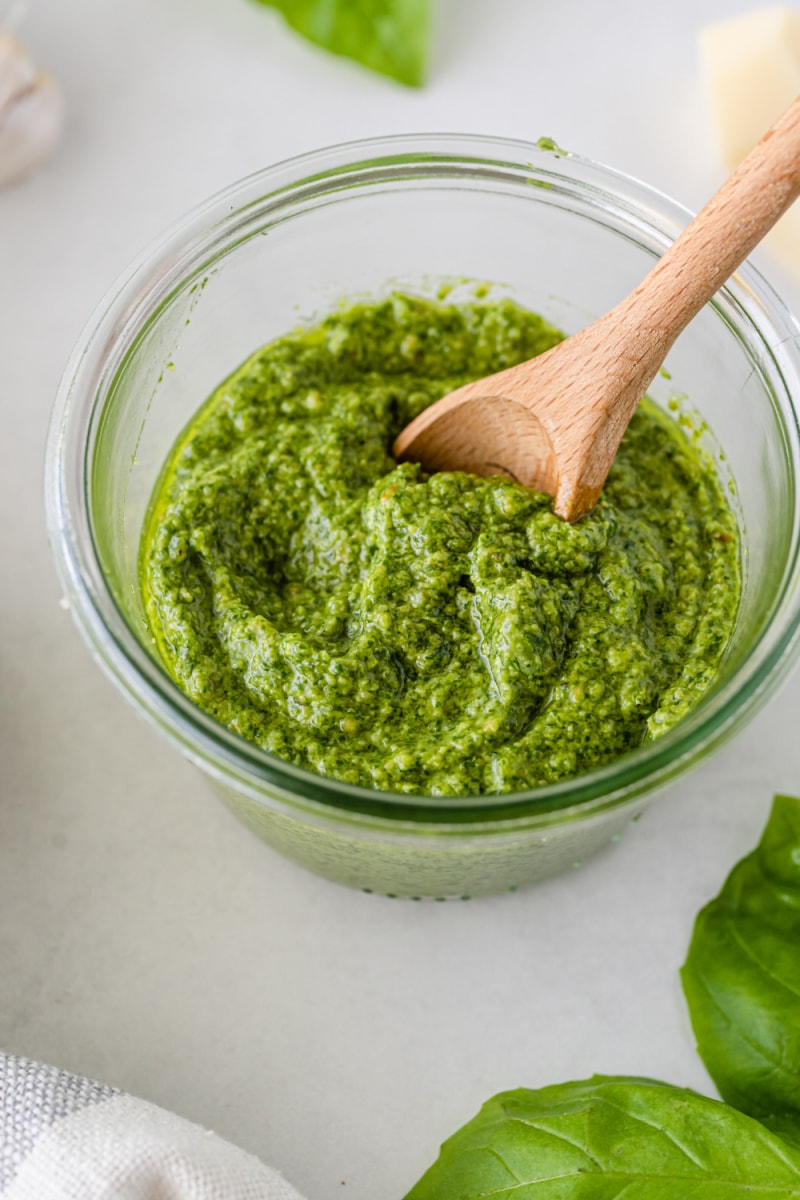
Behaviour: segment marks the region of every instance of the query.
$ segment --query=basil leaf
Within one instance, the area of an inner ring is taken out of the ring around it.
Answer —
[[[759,847],[734,868],[718,896],[699,913],[681,976],[699,1053],[724,1099],[738,1108],[784,1131],[794,1126],[800,1137],[800,799],[777,795]]]
[[[431,16],[431,0],[259,0],[280,11],[291,26],[311,41],[334,53],[345,56],[409,85],[420,86],[424,81]]]
[[[800,1149],[786,1144],[758,1122],[721,1103],[685,1089],[645,1079],[628,1077],[595,1077],[590,1080],[551,1086],[535,1091],[522,1089],[503,1093],[487,1102],[476,1117],[444,1143],[438,1160],[409,1193],[405,1200],[609,1200],[624,1196],[626,1200],[731,1200],[781,1200],[800,1197]]]

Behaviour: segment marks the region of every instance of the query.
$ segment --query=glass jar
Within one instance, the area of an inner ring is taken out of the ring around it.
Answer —
[[[375,298],[397,288],[433,297],[444,280],[486,281],[570,333],[610,308],[633,288],[686,224],[691,214],[650,187],[580,157],[526,143],[468,136],[416,135],[342,145],[279,164],[237,183],[192,212],[135,263],[93,316],[68,366],[56,403],[47,451],[46,492],[51,540],[67,599],[95,656],[135,706],[200,767],[235,814],[281,853],[338,882],[399,897],[465,897],[517,888],[571,865],[617,835],[659,789],[718,745],[758,708],[787,669],[798,647],[798,401],[800,384],[797,324],[758,273],[746,265],[681,335],[650,395],[691,423],[730,484],[743,539],[743,594],[735,631],[715,685],[677,728],[600,769],[554,785],[496,796],[450,798],[398,795],[352,786],[295,767],[245,742],[201,712],[178,690],[155,655],[138,585],[137,562],[142,524],[156,480],[175,437],[215,385],[255,349],[302,321],[321,317],[342,299]]]

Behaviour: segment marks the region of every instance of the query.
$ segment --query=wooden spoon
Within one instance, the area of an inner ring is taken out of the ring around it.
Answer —
[[[590,510],[598,498],[626,428],[640,400],[678,335],[728,278],[800,193],[800,100],[799,96],[646,276],[641,285],[603,317],[536,358],[461,387],[428,407],[399,434],[392,449],[397,460],[419,461],[426,471],[461,470],[480,475],[504,474],[554,497],[554,512],[571,522]]]

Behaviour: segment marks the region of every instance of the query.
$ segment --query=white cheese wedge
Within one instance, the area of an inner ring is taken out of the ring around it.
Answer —
[[[736,166],[800,92],[800,12],[787,7],[765,8],[708,26],[699,33],[700,60],[709,95],[721,160],[729,168]]]
[[[701,66],[710,105],[720,161],[728,168],[734,168],[800,93],[800,11],[780,5],[754,11],[706,27],[700,31],[698,42]],[[796,203],[764,239],[763,246],[778,263],[800,279],[800,203]]]

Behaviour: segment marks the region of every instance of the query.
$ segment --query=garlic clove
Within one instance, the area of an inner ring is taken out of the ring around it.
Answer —
[[[10,34],[0,32],[0,112],[15,94],[29,87],[35,78],[36,70],[34,63],[21,43]]]
[[[60,89],[50,76],[38,70],[25,49],[16,39],[7,34],[0,34],[0,185],[24,176],[50,153],[59,136],[63,121],[63,99]]]

